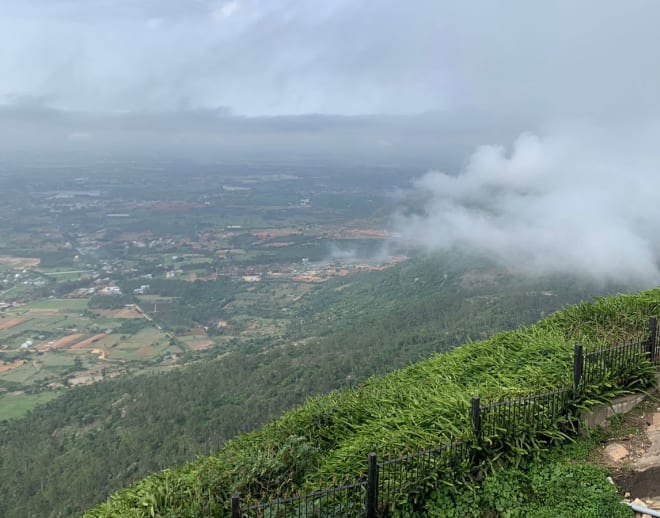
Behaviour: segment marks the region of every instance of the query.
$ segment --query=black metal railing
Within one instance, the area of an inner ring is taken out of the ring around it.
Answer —
[[[414,501],[440,486],[438,474],[442,474],[444,480],[452,480],[466,471],[471,463],[471,445],[469,441],[455,440],[436,448],[421,451],[401,457],[386,460],[378,464],[378,487],[377,506],[380,514],[386,514],[401,501]]]
[[[489,437],[507,437],[529,433],[540,432],[557,426],[558,421],[569,413],[569,407],[572,397],[572,391],[568,389],[560,389],[558,390],[501,401],[479,407],[480,418],[478,423],[473,423],[473,427],[476,437],[484,438]],[[473,404],[478,403],[480,398],[473,398]]]
[[[234,515],[243,518],[273,518],[294,517],[301,518],[328,517],[347,518],[364,516],[366,496],[367,481],[363,480],[356,483],[339,486],[328,489],[320,490],[304,495],[267,502],[241,508],[238,494],[234,496],[232,508]]]

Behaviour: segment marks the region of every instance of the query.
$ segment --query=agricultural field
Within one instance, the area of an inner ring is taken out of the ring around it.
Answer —
[[[20,391],[19,392],[0,394],[0,407],[3,419],[9,419],[19,417],[23,415],[28,411],[38,404],[43,404],[61,395],[61,391],[46,391],[33,394],[26,394]]]
[[[23,394],[26,409],[40,399],[31,396],[144,371],[155,371],[215,357],[237,350],[257,351],[284,345],[308,298],[330,281],[348,285],[351,275],[392,267],[403,257],[381,253],[389,237],[384,228],[390,190],[412,172],[383,170],[377,189],[369,178],[347,171],[336,176],[323,169],[308,170],[294,165],[285,173],[247,165],[194,170],[185,185],[171,180],[181,177],[176,166],[136,170],[133,163],[107,174],[102,164],[93,165],[98,174],[83,176],[58,168],[55,176],[44,175],[39,169],[22,169],[10,195],[0,194],[0,342],[0,394],[13,393],[13,402]],[[15,416],[20,404],[10,411],[0,396],[0,418]]]
[[[0,314],[0,419],[15,417],[35,404],[46,401],[67,387],[94,382],[120,375],[130,367],[150,365],[162,361],[163,356],[182,352],[182,348],[173,343],[163,331],[158,329],[133,307],[110,310],[88,310],[89,299],[54,299],[47,298],[7,310]],[[127,334],[120,331],[128,326],[130,330]]]

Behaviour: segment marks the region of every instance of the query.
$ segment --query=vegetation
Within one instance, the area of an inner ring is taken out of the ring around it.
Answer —
[[[343,387],[355,387],[373,375],[399,368],[470,339],[479,338],[521,323],[530,323],[566,303],[588,297],[594,286],[552,278],[521,280],[481,262],[460,255],[405,262],[390,269],[354,276],[349,285],[333,280],[291,305],[291,323],[283,338],[254,338],[218,359],[141,376],[125,377],[71,390],[19,420],[13,420],[0,425],[0,485],[4,496],[0,503],[0,516],[42,516],[52,512],[71,516],[106,498],[108,494],[160,469],[183,464],[199,455],[214,452],[238,433],[249,432],[312,395]],[[388,413],[387,401],[376,404]],[[437,440],[428,432],[426,445]]]
[[[381,457],[391,457],[444,443],[452,437],[465,435],[469,428],[469,399],[475,393],[488,400],[514,396],[570,385],[572,343],[579,341],[591,348],[643,337],[648,316],[660,313],[660,288],[636,295],[622,295],[568,308],[532,326],[498,334],[490,339],[465,345],[460,348],[378,378],[372,378],[361,387],[343,390],[312,399],[255,432],[242,435],[230,441],[216,454],[179,468],[162,471],[113,496],[110,501],[89,512],[90,517],[167,515],[188,516],[212,515],[227,512],[230,495],[237,492],[252,500],[295,494],[353,479],[359,474],[367,452],[374,451]],[[558,500],[564,486],[556,485],[565,473],[579,478],[594,476],[588,468],[561,466],[532,472],[527,479],[515,481],[514,485],[536,488],[532,497],[540,516],[544,516],[543,499]],[[447,480],[450,484],[430,502],[431,508],[441,509],[445,498],[459,498],[470,478],[465,474]],[[538,455],[538,445],[533,444],[512,453],[513,458]],[[409,513],[428,503],[408,502]],[[638,385],[650,382],[645,372],[633,384]],[[610,393],[617,380],[611,380],[602,390]],[[541,481],[553,482],[543,489]],[[616,390],[625,391],[628,386],[618,386]],[[597,494],[611,499],[611,494]]]
[[[622,504],[615,486],[607,480],[606,470],[588,463],[588,454],[600,446],[601,434],[594,434],[588,437],[580,437],[574,444],[564,445],[542,452],[531,458],[523,458],[514,466],[508,466],[496,471],[487,473],[483,480],[462,487],[460,491],[451,492],[437,492],[431,495],[426,503],[425,515],[450,518],[493,516],[516,518],[631,518],[634,514],[630,508]]]
[[[379,453],[406,451],[449,434],[453,418],[450,411],[428,430],[434,412],[417,415],[405,405],[434,404],[438,390],[413,389],[410,399],[400,386],[418,382],[393,373],[391,400],[403,395],[399,411],[373,396],[367,412],[349,395],[370,377],[403,367],[466,342],[486,339],[497,331],[530,324],[564,305],[625,288],[590,284],[556,276],[522,280],[489,261],[453,252],[439,257],[400,261],[406,252],[383,232],[393,201],[387,194],[417,172],[378,168],[378,182],[366,168],[341,172],[287,164],[285,174],[266,174],[266,164],[187,166],[186,182],[180,182],[181,163],[146,168],[132,163],[121,166],[95,163],[87,176],[67,167],[50,170],[25,168],[2,198],[0,273],[0,416],[13,418],[0,424],[0,516],[73,516],[152,472],[181,465],[218,450],[237,433],[249,432],[311,396],[337,389],[350,389],[330,396],[338,412],[313,399],[310,432],[328,430],[328,438],[292,430],[272,439],[272,450],[258,450],[256,464],[245,452],[235,479],[221,481],[209,471],[208,487],[220,488],[215,505],[225,505],[223,490],[246,483],[246,497],[255,499],[292,479],[291,492],[347,477],[362,447],[371,447],[377,418],[388,417]],[[449,410],[465,404],[449,382]],[[422,384],[430,376],[421,366],[417,376]],[[525,392],[526,387],[510,385],[507,393]],[[103,296],[118,286],[124,295]],[[69,386],[104,379],[90,387]],[[167,493],[184,505],[176,490]],[[455,388],[469,377],[461,372]],[[353,411],[366,416],[354,423]],[[200,505],[202,515],[213,507]],[[393,255],[383,255],[386,243]],[[345,429],[333,428],[344,419]]]

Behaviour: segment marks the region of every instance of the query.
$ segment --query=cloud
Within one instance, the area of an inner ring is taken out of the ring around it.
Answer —
[[[433,250],[446,250],[455,247],[490,256],[514,270],[530,274],[547,273],[572,273],[597,279],[657,284],[660,280],[658,264],[660,248],[660,204],[655,200],[660,189],[660,159],[655,150],[654,142],[660,135],[659,126],[651,124],[633,129],[592,127],[583,125],[550,130],[541,136],[521,134],[509,150],[499,146],[482,146],[473,153],[464,169],[457,176],[439,172],[431,172],[416,180],[407,200],[408,205],[418,209],[398,212],[394,225],[405,241]]]
[[[232,16],[240,9],[240,5],[237,1],[233,0],[225,3],[211,13],[212,18],[218,21],[223,21]]]
[[[521,0],[504,2],[420,0],[413,6],[396,0],[311,2],[300,0],[124,0],[3,0],[0,21],[0,92],[52,98],[56,107],[78,111],[153,111],[174,109],[183,97],[195,108],[230,107],[234,113],[250,116],[318,113],[350,115],[480,111],[504,118],[513,114],[542,118],[563,116],[645,116],[650,112],[660,115],[660,68],[651,66],[660,50],[655,22],[660,16],[660,3],[654,1],[584,0],[560,0],[540,4]]]

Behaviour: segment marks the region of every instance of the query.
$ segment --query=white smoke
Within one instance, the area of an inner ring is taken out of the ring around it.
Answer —
[[[498,146],[483,146],[476,150],[461,173],[456,176],[432,171],[416,181],[407,201],[418,205],[414,213],[400,211],[395,218],[395,229],[407,240],[433,250],[444,250],[456,247],[486,254],[513,269],[528,273],[573,273],[605,281],[635,282],[650,285],[659,283],[658,254],[660,247],[660,135],[657,126],[647,125],[643,130],[611,132],[582,126],[551,132],[541,137],[525,133],[518,138],[510,151]]]

